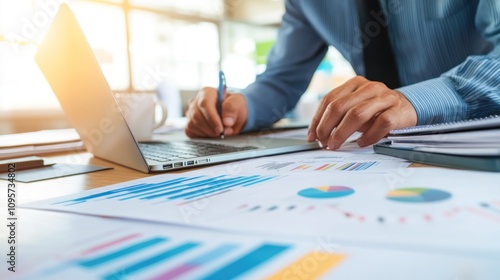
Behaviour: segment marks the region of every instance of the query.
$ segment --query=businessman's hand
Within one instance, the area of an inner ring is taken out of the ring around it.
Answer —
[[[245,99],[241,94],[233,93],[226,93],[224,99],[222,106],[222,122],[217,110],[217,89],[206,87],[201,90],[196,97],[190,103],[186,115],[188,122],[187,126],[185,130],[186,135],[192,138],[201,137],[219,137],[222,132],[227,136],[234,135],[240,133],[246,122],[247,118],[247,107]]]
[[[323,98],[311,123],[308,134],[308,142],[318,140],[322,147],[333,150],[337,149],[350,136],[357,131],[363,132],[356,144],[362,147],[376,143],[381,139],[391,130],[416,125],[417,121],[416,111],[408,100],[399,92],[390,89],[382,83],[370,81],[363,77],[357,76],[330,92]]]

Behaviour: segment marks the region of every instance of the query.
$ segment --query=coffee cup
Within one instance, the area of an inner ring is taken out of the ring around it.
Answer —
[[[132,134],[134,135],[135,139],[139,141],[150,140],[155,129],[161,127],[166,122],[167,116],[167,106],[161,101],[157,97],[154,93],[120,93],[115,95],[116,100]]]

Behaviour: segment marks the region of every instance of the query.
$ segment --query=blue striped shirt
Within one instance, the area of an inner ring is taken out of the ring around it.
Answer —
[[[404,94],[416,110],[419,124],[427,124],[487,116],[500,113],[500,0],[381,0],[381,6],[387,18],[387,26],[402,86],[396,90]],[[257,77],[256,81],[243,90],[248,106],[248,117],[245,130],[267,127],[284,116],[287,111],[293,109],[300,97],[306,89],[314,72],[326,53],[329,45],[334,46],[350,62],[357,75],[364,75],[362,40],[369,38],[369,30],[360,29],[355,5],[356,1],[340,0],[286,0],[286,9],[276,43],[269,54],[266,71]]]

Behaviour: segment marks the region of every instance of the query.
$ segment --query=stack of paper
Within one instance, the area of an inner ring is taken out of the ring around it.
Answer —
[[[389,136],[388,139],[391,140],[392,147],[405,147],[412,148],[419,151],[424,151],[444,153],[463,155],[477,155],[481,156],[500,155],[500,129],[489,129],[485,130],[477,130],[462,132],[436,134],[420,135],[396,136]]]
[[[447,166],[492,171],[500,171],[500,117],[496,116],[479,120],[475,120],[427,126],[420,126],[392,131],[388,138],[389,142],[379,144],[375,146],[375,151],[382,154],[385,154],[407,159],[417,162]]]
[[[77,132],[73,129],[59,129],[55,130],[45,130],[34,132],[4,135],[0,135],[0,159],[5,159],[26,156],[36,155],[53,152],[68,151],[75,151],[84,149],[84,146]]]

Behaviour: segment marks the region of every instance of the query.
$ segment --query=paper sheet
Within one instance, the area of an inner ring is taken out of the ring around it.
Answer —
[[[258,237],[249,235],[221,233],[197,229],[77,215],[21,209],[20,214],[24,218],[19,220],[21,227],[17,255],[19,259],[15,273],[4,270],[0,271],[0,278],[16,280],[25,279],[53,280],[64,279],[231,279],[236,277],[240,279],[432,279],[496,279],[500,278],[499,255],[437,254],[433,252],[409,252],[344,246],[328,236],[317,236],[313,239],[303,240],[286,238]]]
[[[203,226],[216,229],[296,236],[314,236],[326,234],[347,242],[380,244],[408,248],[436,247],[453,250],[480,250],[500,252],[500,189],[498,185],[500,174],[427,168],[401,169],[386,173],[320,172],[308,177],[301,173],[284,175],[264,174],[224,174],[219,170],[209,168],[177,175],[161,175],[87,191],[74,195],[28,204],[23,207],[128,218],[161,222]]]

